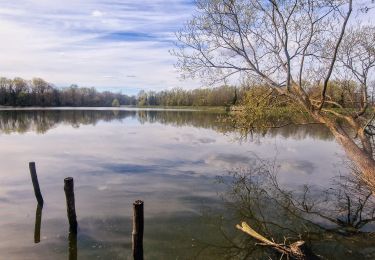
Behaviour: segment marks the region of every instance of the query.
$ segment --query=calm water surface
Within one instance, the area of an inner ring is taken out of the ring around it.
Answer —
[[[235,224],[244,219],[262,234],[281,243],[286,236],[293,242],[302,238],[316,254],[326,259],[375,259],[374,217],[374,200],[367,189],[350,176],[343,153],[325,128],[318,126],[281,128],[263,135],[255,134],[242,138],[217,120],[222,115],[210,112],[169,110],[105,109],[67,109],[59,110],[30,109],[26,110],[0,110],[0,259],[66,259],[78,255],[78,259],[131,259],[131,228],[132,202],[138,199],[145,200],[145,222],[144,247],[146,259],[265,259],[281,257],[266,249],[254,245],[255,241],[235,229]],[[63,179],[69,175],[75,178],[76,207],[79,226],[77,241],[68,236]],[[29,161],[35,161],[45,205],[41,211],[37,207],[28,169]]]

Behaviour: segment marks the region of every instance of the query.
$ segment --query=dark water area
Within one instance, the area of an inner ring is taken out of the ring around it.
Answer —
[[[69,257],[81,259],[131,259],[132,204],[137,198],[145,201],[145,212],[144,259],[280,259],[280,255],[264,247],[255,245],[256,241],[234,227],[243,220],[261,234],[280,243],[304,240],[310,249],[322,259],[375,259],[375,201],[370,191],[352,175],[342,150],[325,128],[319,125],[303,126],[290,126],[263,133],[253,133],[244,138],[219,120],[226,115],[212,112],[181,110],[122,109],[42,109],[12,110],[8,109],[0,112],[0,259],[65,259]],[[63,182],[68,175],[75,179],[76,210],[79,227],[77,238],[69,236]],[[44,202],[43,209],[37,207],[28,167],[29,161],[35,161]]]

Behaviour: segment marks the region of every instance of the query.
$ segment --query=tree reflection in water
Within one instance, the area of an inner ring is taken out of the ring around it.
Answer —
[[[35,132],[39,134],[44,134],[60,125],[69,125],[75,128],[86,125],[95,125],[100,122],[120,121],[128,119],[135,120],[142,124],[149,123],[159,123],[165,125],[171,125],[177,127],[190,126],[214,130],[222,133],[237,132],[237,130],[221,120],[227,114],[217,112],[181,110],[116,110],[87,110],[83,109],[67,110],[45,110],[0,110],[0,133],[5,134]],[[333,140],[333,138],[327,129],[321,125],[297,126],[292,125],[281,128],[271,129],[266,132],[251,133],[252,135],[247,135],[248,138],[255,138],[260,137],[266,134],[270,136],[280,135],[286,138],[303,139],[307,137],[316,138],[322,140]]]
[[[278,179],[276,162],[258,160],[251,168],[232,171],[228,177],[219,177],[219,182],[227,186],[227,191],[222,195],[229,212],[234,212],[233,217],[226,216],[227,220],[222,219],[217,223],[220,228],[220,232],[226,243],[221,245],[213,245],[200,240],[197,244],[203,248],[199,254],[204,255],[205,250],[217,250],[228,258],[245,259],[284,259],[288,256],[280,256],[271,249],[256,244],[256,240],[239,231],[235,233],[226,227],[230,226],[234,230],[234,223],[247,222],[252,228],[265,237],[277,243],[289,244],[301,240],[305,241],[309,249],[322,259],[375,259],[375,227],[373,222],[375,218],[375,197],[372,192],[356,175],[346,176],[339,176],[333,179],[328,188],[322,188],[306,185],[294,190],[282,186]]]

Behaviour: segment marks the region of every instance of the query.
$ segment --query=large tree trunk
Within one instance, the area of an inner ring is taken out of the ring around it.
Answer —
[[[375,193],[375,161],[371,154],[368,153],[366,147],[362,150],[354,140],[339,124],[333,121],[318,114],[313,114],[314,118],[320,122],[325,124],[329,129],[335,138],[338,142],[343,148],[347,156],[355,165],[361,173],[360,177],[368,184],[369,184]]]

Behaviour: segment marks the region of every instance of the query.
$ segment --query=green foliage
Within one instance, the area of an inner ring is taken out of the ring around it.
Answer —
[[[27,95],[27,93],[22,91],[23,92],[18,93],[17,98],[17,105],[22,106],[24,106],[28,104]]]
[[[186,90],[179,88],[174,88],[170,90],[162,91],[158,92],[152,91],[146,92],[142,90],[138,95],[138,105],[141,106],[228,106],[236,104],[237,101],[243,92],[243,88],[239,89],[232,86],[228,86],[224,85],[219,87],[213,88],[201,88],[190,90]]]
[[[138,103],[136,104],[139,106],[144,106],[151,105],[153,104],[149,104],[148,100],[148,96],[146,92],[142,90],[142,91],[139,92],[137,100]]]
[[[328,102],[337,102],[337,106],[331,103],[327,103],[327,107],[338,107],[339,105],[348,109],[351,108],[359,108],[362,102],[362,99],[360,87],[356,82],[349,80],[332,80],[328,84],[326,95]],[[322,85],[317,85],[308,89],[308,93],[311,98],[316,100],[320,100],[321,96],[322,89]]]
[[[116,98],[115,98],[112,103],[112,107],[120,107],[120,103],[118,99]]]
[[[303,107],[289,99],[288,97],[280,95],[273,89],[263,86],[256,86],[249,89],[245,94],[239,106],[234,107],[230,117],[225,120],[230,122],[232,126],[243,131],[247,132],[251,130],[258,130],[265,131],[270,128],[279,127],[295,123],[305,123],[310,121],[311,119],[303,108]]]

